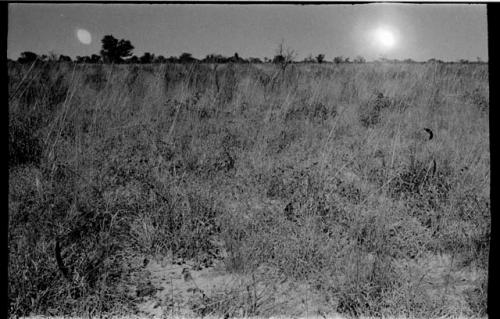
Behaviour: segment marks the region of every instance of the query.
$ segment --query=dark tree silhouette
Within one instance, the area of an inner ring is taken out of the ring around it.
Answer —
[[[219,54],[208,54],[202,61],[202,62],[209,63],[227,63],[229,60],[230,59]]]
[[[119,63],[123,62],[123,59],[131,55],[134,48],[130,42],[130,41],[123,39],[119,40],[115,38],[111,35],[105,35],[102,40],[102,49],[100,53],[103,58],[104,62]]]
[[[171,56],[170,57],[166,59],[168,63],[179,63],[179,59],[177,57]]]
[[[250,57],[249,60],[250,63],[254,63],[259,64],[257,63],[262,63],[262,60],[260,58]]]
[[[443,63],[443,61],[438,59],[432,58],[427,61],[429,63]]]
[[[285,61],[285,57],[282,55],[275,55],[273,59],[273,63],[278,64],[284,63]]]
[[[135,64],[139,63],[139,58],[135,55],[133,55],[133,56],[126,60],[126,62],[131,64]]]
[[[145,52],[140,58],[140,63],[145,64],[149,64],[153,62],[154,58],[154,54],[152,54],[149,52]]]
[[[360,56],[356,56],[354,60],[355,63],[365,63],[366,61],[364,57]]]
[[[60,55],[59,58],[59,62],[72,62],[72,61],[71,57],[64,55]]]
[[[79,63],[91,63],[91,58],[88,56],[77,56],[76,58],[76,62]]]
[[[179,58],[179,62],[182,63],[191,63],[197,60],[191,55],[193,54],[189,53],[182,53]]]
[[[325,58],[325,54],[318,54],[316,57],[317,64],[318,63],[320,64],[323,63]]]
[[[247,62],[247,61],[239,56],[238,53],[235,53],[233,57],[230,58],[230,61],[234,63],[243,63]]]
[[[282,41],[278,46],[277,50],[276,48],[276,53],[273,59],[273,63],[278,64],[279,64],[281,68],[283,71],[286,69],[287,65],[293,62],[296,57],[296,52],[293,50],[285,46],[284,41]]]
[[[101,56],[94,54],[92,54],[90,58],[90,63],[97,63],[101,62]]]
[[[346,62],[346,59],[345,59],[341,56],[337,57],[334,57],[333,62],[336,64],[342,63]]]
[[[156,57],[155,58],[153,62],[156,63],[160,63],[160,64],[168,62],[167,61],[167,59],[162,55],[160,55]]]
[[[19,64],[20,63],[31,63],[37,60],[38,59],[38,55],[35,53],[29,51],[25,51],[24,53],[23,51],[18,59]]]

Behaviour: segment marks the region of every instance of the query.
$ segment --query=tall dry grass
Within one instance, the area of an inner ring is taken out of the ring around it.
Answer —
[[[378,64],[290,65],[284,70],[272,65],[98,65],[45,63],[33,65],[9,64],[9,298],[11,315],[43,314],[134,313],[133,275],[138,269],[130,260],[141,255],[173,255],[206,268],[220,259],[228,272],[248,276],[270,268],[288,281],[307,284],[308,289],[324,297],[322,302],[329,311],[350,315],[389,316],[484,315],[489,226],[488,77],[486,65],[434,64]],[[233,290],[213,293],[209,303],[197,305],[198,314],[234,315],[243,306],[245,315],[271,315],[287,309],[272,306],[276,296],[270,293],[258,303]],[[424,128],[432,129],[434,136],[430,141]],[[223,294],[236,296],[232,305]]]

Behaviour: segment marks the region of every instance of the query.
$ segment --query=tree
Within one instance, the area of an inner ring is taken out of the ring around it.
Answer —
[[[286,63],[285,62],[285,57],[282,55],[275,55],[273,59],[273,63],[278,64]]]
[[[227,63],[229,60],[230,59],[219,54],[208,54],[202,61],[202,62],[211,63]]]
[[[250,64],[251,63],[259,64],[263,62],[262,61],[260,58],[250,57],[249,60]]]
[[[72,61],[71,57],[64,55],[60,55],[59,58],[59,62],[72,62]]]
[[[76,58],[76,62],[79,63],[91,63],[91,58],[87,56],[77,56]]]
[[[179,61],[181,63],[191,63],[197,60],[191,55],[193,54],[189,53],[185,53],[187,52],[180,54]]]
[[[31,63],[37,60],[38,59],[38,55],[35,53],[29,51],[25,51],[24,53],[23,51],[17,61],[20,63]]]
[[[238,63],[240,60],[240,58],[238,54],[239,53],[235,53],[233,57],[231,58],[231,62],[236,63]]]
[[[293,50],[289,48],[285,47],[284,41],[282,41],[278,46],[277,51],[276,49],[276,54],[273,59],[273,63],[277,64],[281,64],[280,65],[283,71],[285,70],[287,65],[293,62],[293,61],[296,57],[296,52]]]
[[[90,63],[100,63],[101,61],[101,56],[94,54],[92,54],[90,58]]]
[[[104,61],[105,62],[118,63],[123,62],[123,58],[125,58],[132,55],[132,51],[134,48],[130,42],[130,41],[123,39],[119,40],[115,38],[111,35],[105,35],[102,40],[102,49],[100,53]]]
[[[167,62],[167,60],[164,56],[160,55],[156,57],[155,58],[153,62],[155,63],[159,63],[162,64]]]
[[[235,53],[234,56],[229,59],[231,62],[236,63],[244,63],[249,62],[239,56],[238,53]]]
[[[335,64],[344,63],[345,60],[344,59],[342,56],[337,56],[339,57],[334,57],[333,61]]]
[[[234,57],[226,57],[220,54],[210,54],[205,57],[206,62],[213,63],[228,63],[232,61],[234,62]]]
[[[154,54],[148,53],[150,52],[145,52],[140,58],[140,63],[144,64],[148,64],[153,62],[154,58]]]
[[[134,64],[140,63],[139,62],[139,58],[135,55],[133,55],[133,56],[128,59],[127,58],[127,63]]]
[[[166,59],[168,63],[179,63],[179,59],[178,58],[174,56],[170,56],[170,57]]]
[[[432,58],[428,60],[427,63],[443,63],[443,61],[438,59]]]
[[[323,54],[318,54],[316,57],[317,64],[318,63],[320,64],[324,62],[325,55]]]
[[[358,55],[358,57],[357,55],[354,59],[354,63],[366,63],[366,59],[363,57]]]
[[[312,54],[310,54],[301,62],[306,63],[314,63],[315,61],[315,59],[314,59]]]

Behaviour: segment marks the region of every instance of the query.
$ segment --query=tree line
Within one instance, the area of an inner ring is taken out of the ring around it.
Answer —
[[[148,52],[139,57],[133,54],[134,47],[129,40],[121,39],[117,39],[112,35],[105,35],[101,41],[102,46],[99,54],[93,54],[89,56],[78,56],[73,60],[70,56],[53,54],[45,55],[39,55],[33,52],[29,51],[22,52],[17,60],[20,63],[32,63],[37,60],[42,61],[49,61],[89,63],[140,64],[163,63],[191,63],[195,62],[208,63],[273,63],[285,66],[290,63],[332,63],[336,64],[345,63],[366,63],[366,59],[361,56],[357,56],[352,60],[348,57],[339,56],[335,57],[330,61],[325,60],[325,54],[319,54],[314,57],[310,55],[301,61],[295,61],[296,55],[294,51],[286,48],[283,43],[280,43],[273,58],[271,59],[266,57],[262,60],[253,56],[247,59],[240,57],[237,52],[232,56],[228,57],[218,54],[210,54],[202,59],[197,59],[193,57],[191,53],[186,52],[182,53],[179,57],[171,56],[167,58],[162,55],[158,55]],[[401,60],[381,58],[375,62],[396,63],[421,63],[410,59]],[[477,61],[473,62],[463,59],[457,61],[460,63],[484,63],[478,56]],[[430,59],[426,62],[437,63],[448,63],[435,59]]]

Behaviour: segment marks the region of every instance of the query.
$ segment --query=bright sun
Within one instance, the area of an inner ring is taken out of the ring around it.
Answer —
[[[396,44],[396,39],[393,31],[386,27],[380,27],[374,31],[373,35],[375,42],[379,48],[385,51],[386,50],[392,49]]]
[[[80,42],[87,45],[91,43],[92,42],[92,38],[90,32],[84,29],[77,29],[76,34],[77,37]]]

